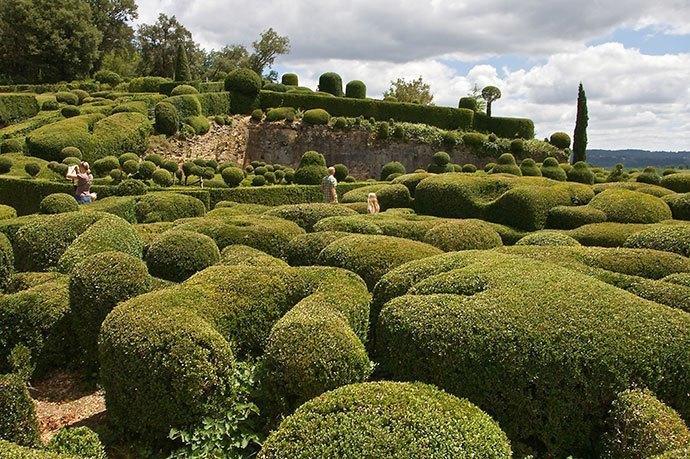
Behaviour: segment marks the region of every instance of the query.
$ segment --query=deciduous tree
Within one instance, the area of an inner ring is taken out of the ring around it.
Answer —
[[[421,76],[416,79],[409,81],[403,78],[399,78],[395,81],[391,81],[391,87],[384,93],[384,97],[394,97],[400,102],[416,103],[423,105],[433,105],[433,95],[431,92],[430,85],[424,82]]]

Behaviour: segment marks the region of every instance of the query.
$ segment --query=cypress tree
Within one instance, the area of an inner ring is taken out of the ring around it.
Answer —
[[[188,61],[186,50],[183,44],[179,42],[177,50],[176,62],[175,73],[175,81],[191,81],[191,74]]]
[[[587,101],[585,92],[582,83],[580,83],[578,92],[577,111],[576,122],[573,139],[573,163],[580,161],[586,161],[587,138],[588,116]]]

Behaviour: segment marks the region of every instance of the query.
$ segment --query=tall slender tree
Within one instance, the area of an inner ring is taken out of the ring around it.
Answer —
[[[586,94],[581,82],[578,89],[577,112],[576,121],[573,138],[573,154],[572,158],[573,163],[580,161],[586,161],[587,138],[588,116],[588,112]]]
[[[190,81],[192,80],[189,64],[185,47],[182,43],[179,43],[177,49],[176,63],[175,70],[175,77],[174,75],[176,81]]]

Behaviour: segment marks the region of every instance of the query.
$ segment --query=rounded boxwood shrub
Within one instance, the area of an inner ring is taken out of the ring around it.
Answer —
[[[55,95],[55,99],[60,103],[74,106],[79,105],[79,99],[78,95],[71,92],[57,92]]]
[[[338,182],[344,182],[348,176],[349,174],[349,169],[343,164],[336,164],[333,166],[335,169],[335,177]]]
[[[216,244],[210,237],[196,232],[174,229],[163,234],[150,245],[146,255],[146,262],[151,275],[174,282],[182,282],[194,274],[220,261],[220,253]]]
[[[135,161],[137,164],[140,160],[140,158],[137,154],[133,153],[124,153],[118,157],[118,160],[121,166],[125,166],[123,165],[128,161]]]
[[[310,203],[306,204],[299,204],[278,206],[264,214],[281,218],[294,222],[309,233],[313,230],[313,226],[321,220],[328,217],[357,215],[356,211],[343,206],[326,203]]]
[[[346,86],[346,97],[350,98],[361,99],[366,99],[366,92],[367,88],[364,82],[358,80],[354,80],[349,82]]]
[[[315,151],[308,151],[303,154],[298,168],[294,174],[294,179],[295,183],[305,185],[319,185],[328,172],[325,166],[325,158],[319,153]]]
[[[228,394],[232,394],[235,359],[243,355],[252,360],[264,356],[262,389],[278,401],[273,407],[286,406],[275,415],[287,414],[306,400],[342,385],[363,381],[370,373],[371,365],[362,342],[366,339],[369,296],[364,283],[353,274],[339,269],[318,267],[298,268],[272,266],[242,267],[218,265],[207,269],[180,285],[139,296],[117,306],[107,317],[102,327],[100,341],[101,371],[110,421],[114,427],[146,440],[164,440],[171,429],[197,424],[204,416],[223,416],[227,411]]]
[[[643,193],[622,189],[611,188],[600,193],[593,198],[588,205],[592,208],[599,210],[605,213],[608,221],[612,222],[629,223],[655,223],[672,218],[672,214],[670,208],[662,199]]]
[[[41,166],[38,163],[32,162],[25,164],[24,168],[26,173],[33,178],[34,178],[39,174],[41,170]]]
[[[187,124],[193,128],[196,135],[202,135],[208,133],[210,130],[210,123],[208,119],[204,116],[193,116],[185,119],[183,123]]]
[[[686,257],[690,256],[690,226],[684,225],[657,225],[630,235],[626,240],[624,246],[632,248],[644,248],[677,253]]]
[[[284,261],[255,248],[243,245],[229,245],[221,253],[221,259],[220,264],[226,266],[272,266],[285,267],[289,265]]]
[[[17,214],[16,209],[10,206],[0,204],[0,220],[12,219],[13,218],[17,217]]]
[[[473,220],[461,220],[444,223],[435,226],[426,233],[424,237],[424,242],[432,245],[446,252],[465,250],[484,250],[494,248],[502,245],[502,241],[500,236],[491,225],[480,220]]]
[[[312,125],[326,125],[329,123],[331,116],[325,109],[312,109],[305,111],[302,120],[304,123]]]
[[[262,175],[257,175],[253,177],[251,181],[251,185],[255,187],[258,187],[266,185],[266,180],[264,176]]]
[[[314,231],[321,232],[340,232],[362,234],[382,235],[383,231],[380,226],[376,224],[373,220],[355,217],[330,217],[322,220],[314,225]],[[366,203],[356,203],[358,204],[362,204],[366,205]],[[352,204],[347,204],[345,205],[349,206]],[[352,209],[356,211],[358,209]]]
[[[62,428],[50,441],[48,445],[48,450],[56,453],[91,459],[106,459],[105,449],[98,436],[94,431],[87,427],[80,427]]]
[[[376,327],[374,353],[383,373],[396,379],[432,382],[452,394],[461,394],[491,413],[514,443],[529,444],[539,457],[600,457],[601,436],[609,407],[618,392],[635,382],[648,387],[684,415],[689,412],[685,374],[690,368],[690,362],[685,358],[690,340],[690,317],[687,313],[647,300],[569,268],[557,266],[547,258],[546,262],[493,251],[466,251],[446,254],[408,263],[385,274],[376,286],[372,306]],[[543,247],[531,250],[554,250],[553,262],[563,258],[559,250],[578,251],[588,260],[587,249],[580,247]],[[614,265],[621,263],[617,252],[609,261]]]
[[[183,84],[177,86],[173,88],[170,95],[173,96],[189,94],[199,94],[199,91],[195,88],[192,86]]]
[[[587,206],[558,206],[548,210],[547,224],[545,225],[549,228],[558,229],[573,229],[585,225],[593,223],[598,223],[606,221],[606,215],[603,211]]]
[[[350,233],[339,231],[319,231],[298,236],[290,240],[286,249],[287,262],[292,266],[311,266],[318,264],[318,257],[322,250],[331,243],[339,239],[350,235]]]
[[[567,179],[568,181],[582,183],[591,185],[595,183],[595,176],[588,165],[583,161],[579,161],[574,164],[570,170],[566,171]]]
[[[81,348],[84,352],[84,360],[88,367],[93,370],[97,369],[97,342],[101,324],[109,312],[119,303],[144,293],[149,290],[149,276],[146,266],[139,258],[120,252],[111,251],[96,254],[85,259],[78,264],[71,274],[69,285],[71,310],[79,319],[79,326],[75,329]]]
[[[391,174],[405,174],[406,172],[405,168],[403,164],[397,161],[392,161],[387,163],[382,167],[380,176],[380,180],[385,181]]]
[[[282,77],[281,82],[283,85],[290,86],[299,86],[299,79],[297,74],[291,73],[285,73]]]
[[[672,193],[674,194],[667,195],[661,198],[670,206],[674,219],[681,220],[690,220],[690,193],[678,194]]]
[[[269,110],[266,115],[266,122],[276,122],[280,121],[287,120],[291,122],[294,121],[296,114],[295,109],[291,107],[282,107],[280,108],[274,108]]]
[[[490,173],[493,174],[501,173],[505,174],[509,174],[518,176],[522,175],[521,169],[517,166],[516,161],[513,155],[509,153],[503,153],[497,160],[496,165],[492,169]]]
[[[521,172],[523,176],[542,176],[541,170],[536,164],[532,158],[526,158],[521,162],[520,167]]]
[[[137,201],[135,210],[138,223],[152,223],[162,221],[172,222],[179,219],[205,216],[205,208],[203,203],[198,199],[192,196],[170,192],[158,192],[154,193],[149,193],[141,197]]]
[[[146,194],[147,190],[146,184],[140,180],[134,179],[126,179],[117,185],[114,193],[118,196],[138,196]]]
[[[250,69],[244,68],[240,68],[229,73],[225,80],[225,90],[231,92],[235,92],[243,95],[252,96],[258,95],[262,86],[262,82],[261,78],[257,73]]]
[[[34,405],[25,383],[19,376],[12,374],[0,375],[0,439],[15,443],[22,446],[35,446],[39,444],[39,428]]]
[[[173,175],[168,171],[164,169],[158,169],[153,172],[151,179],[154,183],[162,187],[168,187],[173,185],[174,181]]]
[[[314,151],[306,151],[302,156],[300,160],[299,167],[310,166],[314,165],[319,166],[324,166],[325,168],[326,162],[324,156],[318,152]]]
[[[463,144],[471,148],[476,149],[481,148],[486,138],[483,134],[477,132],[471,132],[463,134],[462,138]]]
[[[61,112],[62,116],[66,118],[70,118],[72,117],[79,116],[81,113],[80,108],[76,106],[72,105],[67,105],[63,107],[62,106]]]
[[[10,172],[12,167],[13,163],[11,159],[3,156],[4,157],[0,157],[0,174],[5,174]]]
[[[449,154],[445,152],[441,151],[435,153],[432,157],[432,161],[434,165],[441,166],[445,166],[450,163],[451,159]]]
[[[552,157],[548,157],[544,159],[544,160],[540,169],[542,176],[549,178],[553,180],[562,181],[567,181],[567,175],[565,171],[560,167],[558,161]]]
[[[73,196],[65,193],[56,193],[46,196],[40,203],[40,213],[45,214],[56,214],[77,211],[79,210],[79,205]]]
[[[655,185],[659,185],[661,181],[661,176],[657,173],[656,168],[652,167],[647,167],[641,174],[637,176],[635,180],[638,182],[650,184]]]
[[[343,87],[342,79],[339,74],[332,72],[323,73],[319,78],[318,91],[328,93],[334,96],[339,97],[343,97],[343,92],[342,85]]]
[[[561,132],[554,132],[550,137],[549,142],[554,146],[559,149],[563,150],[570,147],[571,142],[571,138],[567,133]]]
[[[139,169],[139,161],[137,160],[127,160],[122,166],[122,170],[127,174],[132,175],[137,173]]]
[[[237,167],[227,167],[222,170],[221,175],[224,181],[229,187],[233,188],[239,186],[244,179],[244,174],[242,170]]]
[[[462,97],[459,101],[458,108],[464,109],[468,109],[474,111],[478,111],[478,102],[476,98],[472,97]]]
[[[351,459],[364,457],[427,458],[510,458],[512,454],[509,441],[496,422],[480,409],[466,400],[456,398],[430,385],[382,381],[349,385],[324,394],[306,403],[281,423],[280,427],[269,436],[258,456],[262,459],[284,459],[298,457],[335,457]]]
[[[10,139],[5,139],[0,142],[0,153],[8,153],[23,152],[25,143],[23,138],[8,138]]]
[[[148,180],[152,178],[153,174],[157,169],[157,166],[153,162],[149,161],[143,161],[137,164],[137,173],[138,177],[144,180]]]
[[[462,172],[467,173],[474,173],[477,171],[477,167],[473,164],[464,164],[462,167]]]
[[[580,243],[575,239],[562,232],[552,231],[540,231],[529,234],[517,241],[516,245],[552,246],[580,246]]]
[[[670,450],[674,450],[690,444],[690,430],[677,412],[660,401],[648,390],[633,389],[621,392],[613,403],[608,424],[609,429],[606,436],[604,457],[615,459],[632,458],[649,458]]]
[[[373,289],[377,282],[384,274],[392,269],[405,263],[441,253],[439,249],[428,244],[398,237],[363,234],[358,234],[339,239],[328,245],[320,254],[318,259],[319,265],[334,266],[350,270],[362,277],[369,288]]]
[[[94,173],[97,177],[104,177],[108,175],[113,169],[119,169],[120,165],[117,157],[113,156],[107,156],[94,162],[92,166]]]
[[[678,193],[686,193],[690,192],[690,173],[686,172],[680,172],[674,174],[666,175],[662,178],[659,184],[663,187],[667,188]]]
[[[180,123],[181,123],[178,111],[174,105],[166,101],[162,101],[157,103],[154,110],[155,114],[155,128],[158,133],[168,135],[173,135],[177,133]]]

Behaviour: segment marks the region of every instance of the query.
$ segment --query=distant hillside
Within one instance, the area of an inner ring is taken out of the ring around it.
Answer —
[[[605,167],[611,167],[618,163],[622,163],[629,168],[637,168],[649,166],[663,167],[668,166],[690,166],[690,151],[673,152],[663,151],[657,151],[635,150],[630,149],[624,150],[604,150],[594,149],[587,152],[587,161],[594,165]]]

